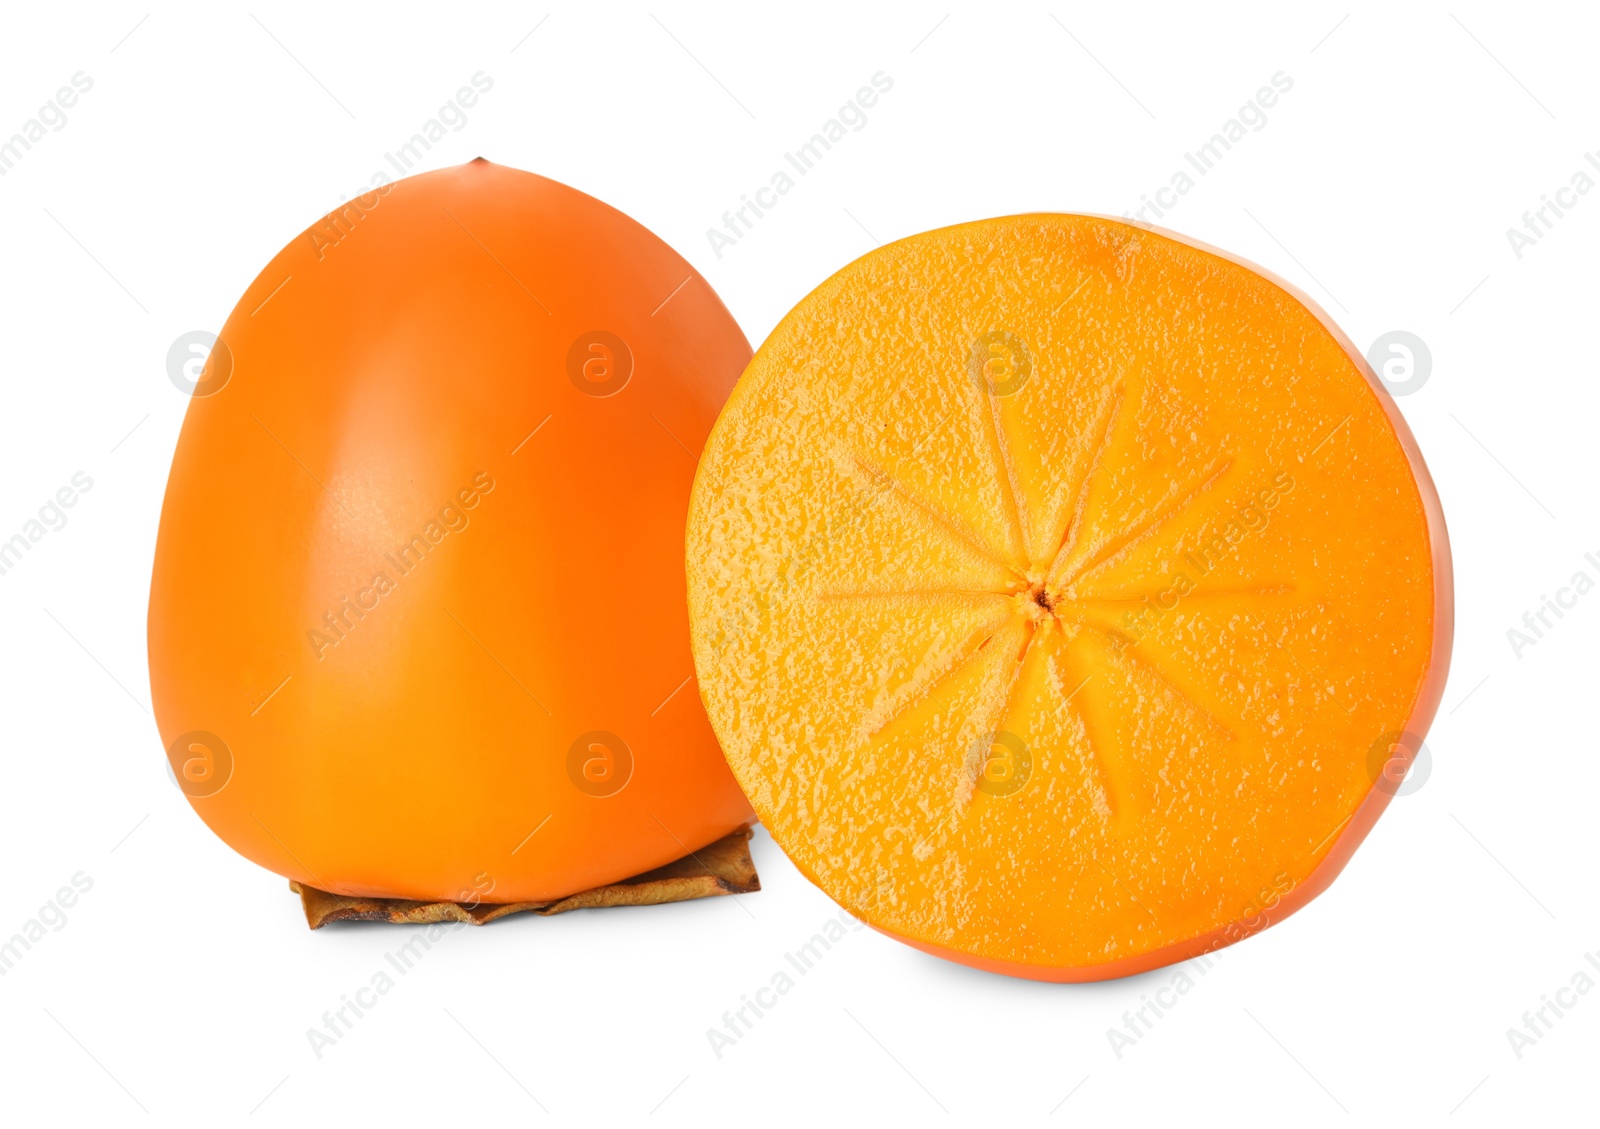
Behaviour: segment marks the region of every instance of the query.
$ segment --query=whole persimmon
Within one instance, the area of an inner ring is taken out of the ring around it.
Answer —
[[[689,493],[701,444],[752,351],[710,286],[662,241],[618,210],[554,181],[480,160],[373,189],[323,219],[283,249],[248,289],[223,328],[195,388],[172,464],[155,555],[148,622],[152,700],[175,776],[201,818],[234,849],[262,866],[315,888],[352,896],[503,902],[554,899],[628,877],[680,858],[744,825],[753,815],[721,755],[693,682],[682,553]]]

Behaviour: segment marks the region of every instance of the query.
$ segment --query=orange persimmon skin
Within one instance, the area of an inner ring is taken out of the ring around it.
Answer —
[[[1440,503],[1411,433],[1360,353],[1306,297],[1251,265],[1172,234],[1099,216],[1029,215],[982,221],[914,236],[862,256],[799,303],[762,344],[707,443],[691,504],[687,556],[692,631],[702,694],[728,759],[766,827],[802,872],[855,916],[922,951],[991,971],[1049,981],[1089,981],[1138,973],[1229,945],[1289,915],[1328,886],[1381,813],[1416,753],[1441,696],[1452,642],[1452,566]]]
[[[254,281],[225,325],[184,423],[165,498],[148,611],[151,689],[162,742],[195,810],[232,848],[268,869],[319,888],[349,895],[500,902],[559,898],[677,860],[750,820],[752,812],[724,763],[694,688],[682,568],[682,533],[697,453],[751,348],[713,291],[680,256],[629,217],[570,187],[481,160],[377,189],[295,238]]]

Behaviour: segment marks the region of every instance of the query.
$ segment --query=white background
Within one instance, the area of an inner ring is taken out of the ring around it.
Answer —
[[[254,9],[13,5],[0,20],[0,137],[16,129],[79,70],[94,88],[0,180],[0,535],[10,537],[78,470],[95,486],[0,584],[5,781],[0,797],[0,937],[11,935],[80,870],[94,887],[0,982],[0,1094],[7,1122],[301,1124],[366,1116],[729,1124],[1259,1121],[1502,1124],[1593,1119],[1600,990],[1586,996],[1519,1060],[1505,1034],[1600,952],[1595,713],[1600,595],[1588,595],[1519,659],[1506,633],[1600,551],[1594,499],[1597,191],[1517,259],[1505,235],[1600,150],[1594,16],[1575,7],[1264,5],[1207,13],[1159,5],[869,9],[864,5],[475,8],[265,3]],[[163,487],[186,403],[165,372],[167,347],[187,330],[216,330],[253,276],[281,246],[350,194],[480,69],[495,84],[422,167],[487,158],[565,181],[632,214],[696,263],[755,342],[824,276],[881,241],[964,220],[1030,210],[1127,212],[1278,71],[1294,88],[1161,223],[1269,266],[1323,303],[1361,347],[1394,328],[1419,334],[1434,357],[1427,385],[1399,401],[1438,481],[1455,549],[1458,636],[1426,781],[1396,801],[1333,889],[1291,920],[1235,948],[1120,1059],[1105,1034],[1172,972],[1089,986],[1044,986],[947,965],[866,930],[851,933],[719,1060],[706,1036],[837,911],[758,834],[761,894],[674,906],[516,919],[450,936],[319,1061],[304,1033],[382,966],[404,931],[376,926],[308,931],[285,881],[242,860],[209,833],[169,781],[149,708],[144,612]],[[705,234],[879,70],[894,88],[740,243],[717,258]]]

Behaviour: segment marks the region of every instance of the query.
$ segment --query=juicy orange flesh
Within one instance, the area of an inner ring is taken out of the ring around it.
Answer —
[[[1029,216],[942,229],[882,249],[852,264],[802,301],[759,350],[712,434],[696,482],[688,538],[691,615],[701,690],[729,763],[759,815],[795,863],[844,906],[889,931],[964,955],[1048,967],[1090,967],[1151,952],[1254,916],[1311,873],[1374,784],[1368,750],[1407,722],[1431,664],[1434,573],[1423,502],[1401,443],[1362,372],[1314,315],[1276,284],[1223,258],[1124,224],[1084,216]]]

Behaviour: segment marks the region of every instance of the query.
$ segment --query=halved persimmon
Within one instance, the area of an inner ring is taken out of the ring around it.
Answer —
[[[798,867],[845,908],[907,943],[981,968],[1048,980],[1090,980],[1138,972],[1221,946],[1285,916],[1329,883],[1385,805],[1436,708],[1450,654],[1450,559],[1438,500],[1409,431],[1363,360],[1304,297],[1241,262],[1174,237],[1100,217],[1037,214],[968,224],[908,238],[859,258],[800,302],[757,352],[706,444],[691,502],[687,556],[694,649],[702,695],[729,762],[765,825]]]
[[[570,187],[481,159],[372,190],[295,238],[251,285],[223,329],[185,419],[167,488],[148,610],[151,686],[157,720],[176,776],[200,816],[239,853],[306,886],[348,896],[499,903],[551,901],[652,870],[724,837],[751,818],[694,694],[681,560],[683,528],[698,448],[750,353],[745,337],[709,286],[678,254],[629,217]]]

